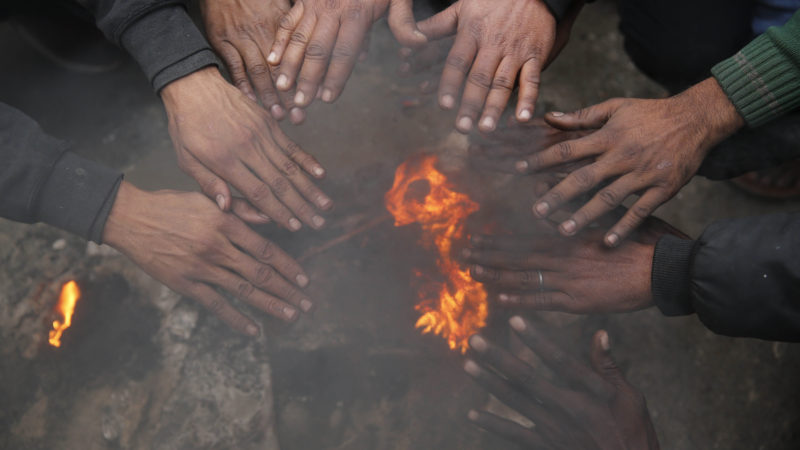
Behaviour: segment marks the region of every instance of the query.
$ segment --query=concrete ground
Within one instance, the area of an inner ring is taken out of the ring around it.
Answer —
[[[419,233],[412,227],[395,229],[388,221],[338,246],[308,258],[304,264],[313,281],[309,291],[320,308],[290,327],[259,315],[267,335],[256,341],[241,340],[189,300],[177,298],[141,274],[121,257],[44,226],[29,227],[0,220],[0,404],[0,448],[179,448],[496,449],[512,447],[466,423],[466,410],[484,404],[487,397],[461,372],[462,357],[446,349],[441,339],[417,334],[411,269],[432,265],[431,255],[414,245]],[[800,449],[800,349],[799,345],[715,336],[694,317],[666,318],[653,309],[631,314],[583,317],[553,314],[535,316],[563,345],[584,355],[591,334],[601,326],[610,332],[617,358],[632,383],[645,393],[663,449]],[[408,79],[396,76],[396,47],[383,23],[375,28],[369,60],[358,67],[341,99],[335,105],[313,105],[303,126],[284,125],[287,132],[326,166],[329,178],[320,185],[338,202],[325,231],[291,234],[266,227],[259,229],[297,257],[384,211],[381,200],[399,163],[421,149],[463,145],[463,139],[451,136],[454,114],[440,111],[433,97],[420,96],[415,85],[433,72]],[[194,182],[178,171],[160,103],[132,62],[104,75],[80,75],[59,70],[30,49],[7,23],[0,26],[0,52],[9,63],[0,71],[0,99],[36,118],[49,133],[72,141],[77,152],[125,171],[127,179],[146,189],[195,189]],[[544,75],[540,108],[568,110],[616,96],[659,97],[666,93],[637,72],[624,53],[613,3],[600,1],[587,7],[576,25],[569,46]],[[715,219],[798,209],[799,202],[768,202],[745,195],[725,183],[695,179],[656,214],[695,237]],[[45,348],[33,337],[45,332],[36,314],[49,308],[57,282],[73,274],[89,286],[84,312],[78,310],[72,338],[58,352]],[[497,221],[525,222],[530,200],[525,195],[497,198],[488,186],[507,186],[507,179],[482,178],[469,188],[493,210],[516,210],[512,217],[492,217]],[[504,338],[506,311],[492,311],[490,334]],[[409,99],[420,106],[402,107]]]

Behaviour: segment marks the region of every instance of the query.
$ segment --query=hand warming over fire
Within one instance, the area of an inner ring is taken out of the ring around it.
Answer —
[[[469,343],[476,361],[467,360],[464,368],[483,388],[532,422],[536,426],[524,426],[486,411],[469,411],[468,418],[478,426],[527,448],[544,448],[556,450],[601,449],[605,450],[658,449],[659,445],[644,396],[628,382],[610,354],[609,336],[603,329],[594,334],[590,352],[590,366],[573,357],[545,337],[533,324],[516,315],[510,319],[511,327],[524,344],[531,350],[553,371],[555,380],[551,381],[541,375],[529,364],[478,335],[473,336]]]
[[[172,191],[144,192],[123,181],[105,226],[103,238],[105,242],[128,256],[147,273],[177,292],[196,300],[237,331],[252,336],[259,335],[259,328],[254,322],[231,305],[216,289],[225,290],[245,302],[284,321],[293,321],[299,318],[300,310],[308,312],[313,306],[308,297],[297,287],[305,287],[309,281],[308,277],[297,263],[273,243],[263,238],[233,214],[223,212],[211,201],[201,194]]]
[[[315,229],[321,228],[325,221],[316,211],[331,208],[332,200],[319,190],[308,177],[323,178],[325,173],[321,165],[310,155],[302,150],[283,133],[275,120],[254,102],[225,81],[215,68],[206,68],[167,85],[161,93],[167,111],[170,132],[178,157],[179,166],[197,181],[205,194],[216,201],[222,211],[228,211],[231,206],[231,185],[244,195],[250,203],[272,220],[290,230],[297,231],[302,227],[301,222]]]
[[[291,123],[301,123],[305,118],[305,112],[300,108],[294,107],[293,93],[277,92],[274,86],[273,68],[267,64],[266,59],[273,44],[280,17],[290,9],[289,0],[201,0],[200,7],[209,41],[219,56],[224,60],[234,84],[243,93],[254,101],[260,101],[276,120],[282,120],[289,111]]]
[[[594,162],[576,170],[537,201],[533,207],[534,213],[542,219],[579,195],[591,191],[607,180],[614,180],[598,191],[591,200],[561,223],[560,232],[569,237],[596,219],[619,205],[630,195],[642,193],[626,215],[605,234],[604,240],[607,246],[617,246],[657,208],[676,194],[692,177],[711,148],[744,125],[744,121],[715,80],[710,78],[671,98],[655,100],[615,99],[569,114],[549,113],[544,117],[551,125],[566,130],[598,130],[582,138],[560,143],[517,162],[517,170],[523,174],[589,158],[596,158]]]
[[[494,130],[509,100],[516,81],[519,80],[519,96],[516,109],[516,118],[522,122],[532,119],[539,88],[540,73],[565,44],[573,21],[583,2],[576,2],[569,15],[557,28],[556,20],[543,0],[520,1],[516,0],[487,1],[479,0],[460,0],[444,11],[417,24],[424,35],[433,40],[456,34],[456,39],[448,56],[439,86],[439,105],[445,109],[453,109],[464,84],[462,99],[456,120],[456,128],[463,133],[470,132],[476,122],[481,131],[489,132]]]
[[[661,236],[668,233],[681,237],[686,236],[662,221],[651,217],[633,238],[612,249],[603,245],[600,238],[603,230],[596,228],[588,229],[574,238],[563,237],[551,229],[529,236],[499,236],[477,235],[472,237],[473,248],[463,250],[462,256],[471,266],[471,274],[477,280],[485,284],[491,295],[501,306],[539,310],[551,310],[575,313],[626,312],[647,308],[653,305],[651,290],[651,269],[655,245]]]
[[[411,0],[297,0],[291,10],[281,20],[276,38],[267,62],[277,67],[278,78],[275,85],[281,90],[288,90],[297,82],[295,103],[301,106],[308,106],[317,95],[325,102],[331,102],[338,98],[362,50],[367,35],[373,23],[388,13],[389,26],[395,36],[403,45],[416,46],[426,42],[425,36],[416,29]]]

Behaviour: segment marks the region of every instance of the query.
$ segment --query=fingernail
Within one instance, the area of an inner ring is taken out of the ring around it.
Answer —
[[[485,117],[481,123],[481,125],[484,129],[489,131],[494,130],[495,126],[495,120],[491,117]]]
[[[518,115],[518,119],[522,121],[526,121],[530,119],[532,115],[531,111],[527,109],[524,109],[520,111]]]
[[[294,102],[299,105],[304,105],[305,99],[305,95],[302,91],[298,91],[295,96],[294,98]]]
[[[570,219],[566,221],[565,221],[560,225],[562,229],[566,234],[570,234],[570,235],[574,233],[577,225],[575,221],[571,219]]]
[[[480,374],[480,368],[475,362],[471,360],[467,360],[464,365],[464,370],[468,373],[474,376],[476,376]]]
[[[313,306],[312,302],[306,299],[304,299],[300,302],[300,306],[303,311],[306,312],[310,311]]]
[[[479,265],[475,265],[473,269],[473,270],[476,275],[480,275],[484,273],[484,269],[483,267]]]
[[[306,287],[309,283],[309,279],[306,275],[302,274],[300,274],[296,276],[296,278],[297,284],[301,287]]]
[[[600,343],[601,347],[604,351],[608,351],[610,350],[610,346],[608,334],[604,331],[600,331]]]
[[[410,64],[406,62],[402,63],[401,63],[399,67],[399,71],[402,73],[406,73],[410,71]]]
[[[322,167],[318,166],[314,166],[316,167],[312,168],[312,172],[315,176],[319,177],[324,175],[325,174],[325,170]]]
[[[550,111],[550,115],[554,117],[561,117],[565,115],[563,112],[555,111],[551,112]]]
[[[524,172],[528,170],[529,166],[528,162],[526,161],[518,161],[515,165],[516,170],[520,172]]]
[[[616,233],[612,233],[608,235],[606,239],[608,244],[609,245],[613,247],[617,245],[619,241],[619,237]]]
[[[292,122],[292,123],[297,124],[303,121],[305,117],[305,115],[302,109],[297,107],[295,107],[290,110],[290,118]]]
[[[406,47],[402,47],[399,51],[400,55],[404,57],[410,57],[413,51],[411,48]]]
[[[506,302],[510,300],[508,294],[502,293],[498,295],[498,299],[502,302]]]
[[[221,210],[225,210],[225,197],[221,194],[220,194],[216,196],[216,201],[218,205]]]
[[[471,250],[464,248],[466,249],[462,249],[462,257],[467,258],[468,258],[472,255]]]
[[[414,30],[413,34],[418,38],[427,40],[427,38],[422,32],[418,30]]]
[[[488,345],[486,341],[482,337],[477,335],[473,335],[469,340],[470,346],[475,350],[479,352],[483,352],[487,350]]]
[[[322,93],[322,100],[327,103],[333,101],[333,94],[331,90],[327,88],[325,88]]]
[[[278,61],[278,57],[277,53],[273,51],[268,55],[267,61],[272,64],[276,64]]]
[[[258,216],[265,220],[270,221],[271,219],[270,217],[265,214],[261,213],[259,213]]]
[[[271,107],[270,110],[274,118],[279,119],[283,118],[285,115],[285,111],[281,106],[276,104]]]
[[[286,317],[291,320],[293,320],[297,315],[297,310],[288,306],[283,308],[283,312]]]
[[[316,199],[317,204],[322,208],[326,208],[330,206],[331,202],[331,200],[325,196],[323,195],[318,195]],[[315,175],[317,175],[316,172]]]
[[[276,81],[276,85],[279,89],[283,90],[288,89],[289,85],[289,81],[287,76],[283,74],[282,74],[280,75],[279,75]]]
[[[453,108],[455,104],[455,100],[453,96],[448,94],[444,95],[440,98],[440,106],[445,109],[449,109]]]
[[[472,119],[468,117],[464,116],[459,119],[457,123],[457,126],[460,130],[465,131],[470,131],[472,127]]]
[[[477,421],[479,417],[479,416],[478,412],[474,410],[470,410],[467,415],[468,419],[472,421]]]
[[[288,223],[290,228],[295,231],[299,230],[302,226],[300,221],[299,220],[295,218],[291,218]]]
[[[253,93],[249,93],[248,92],[247,97],[251,99],[252,101],[257,103],[258,101],[256,97]]]
[[[535,205],[535,210],[538,215],[543,216],[547,214],[550,208],[549,204],[545,202],[540,202]]]
[[[509,321],[511,327],[517,331],[523,331],[526,329],[526,325],[523,319],[519,316],[513,316]]]
[[[245,330],[247,334],[254,337],[259,335],[259,328],[254,325],[250,324],[246,326],[246,330]]]
[[[323,218],[320,216],[316,215],[312,217],[312,223],[318,228],[323,226],[325,222],[324,218]]]

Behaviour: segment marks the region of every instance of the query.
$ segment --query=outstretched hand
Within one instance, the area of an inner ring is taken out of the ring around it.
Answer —
[[[533,324],[516,315],[510,319],[511,327],[525,345],[535,353],[553,372],[560,383],[546,379],[527,363],[478,335],[471,336],[469,343],[476,360],[465,362],[465,371],[490,393],[535,424],[531,429],[486,411],[471,410],[467,417],[478,426],[527,448],[544,448],[558,450],[592,449],[613,450],[635,449],[656,450],[659,446],[644,396],[627,381],[611,355],[608,334],[602,330],[595,333],[591,347],[590,366],[571,356],[552,342]]]

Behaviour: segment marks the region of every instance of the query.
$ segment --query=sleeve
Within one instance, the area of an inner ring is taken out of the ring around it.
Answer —
[[[570,6],[573,2],[573,0],[543,0],[553,14],[555,18],[559,21],[564,18],[565,15]]]
[[[780,27],[771,27],[763,34],[757,37],[733,56],[721,62],[712,68],[712,73],[749,126],[756,127],[772,120],[800,106],[800,10],[798,10],[786,24]]]
[[[100,243],[106,221],[122,178],[122,174],[69,152],[67,144],[45,134],[36,122],[10,106],[0,103],[0,159],[4,162],[0,167],[0,217],[26,223],[43,222],[93,241]]]
[[[695,313],[710,330],[722,335],[800,342],[800,241],[800,213],[789,213],[719,221],[708,227],[697,241],[684,240],[671,236],[663,236],[657,243],[652,265],[652,291],[655,303],[666,316]]]
[[[185,7],[185,1],[173,0],[82,0],[81,4],[89,10],[95,18],[98,27],[108,39],[124,48],[137,62],[145,73],[154,90],[157,92],[170,82],[210,65],[220,64],[205,38],[189,16]]]

